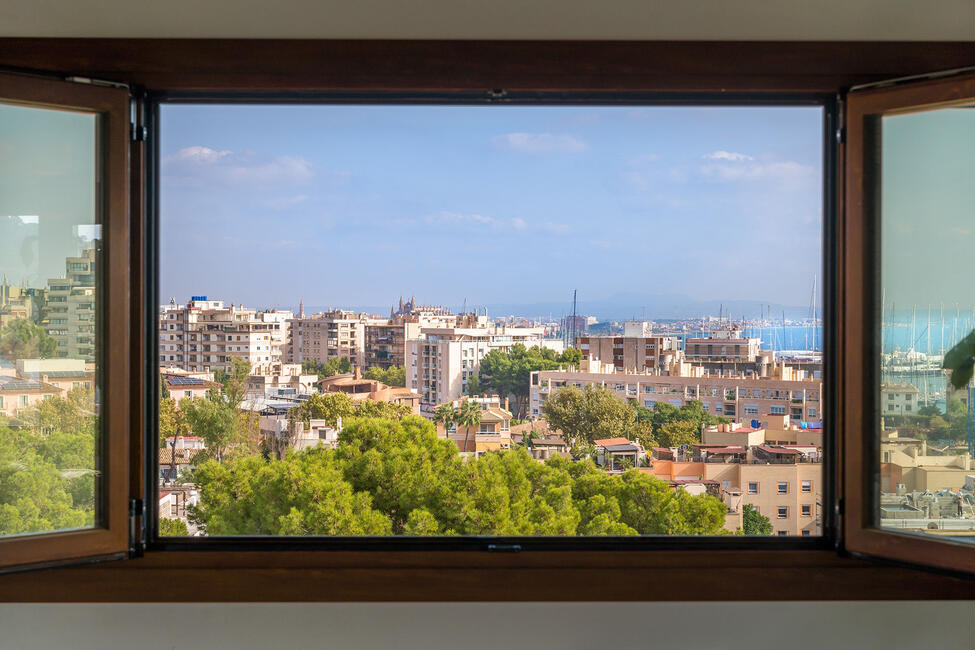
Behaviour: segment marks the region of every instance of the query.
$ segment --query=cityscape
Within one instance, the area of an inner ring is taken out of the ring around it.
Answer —
[[[161,536],[559,536],[744,535],[817,538],[824,534],[824,474],[832,409],[824,382],[819,109],[632,110],[615,108],[481,110],[473,107],[292,108],[248,149],[241,126],[272,108],[166,107],[163,116],[162,213],[158,334],[158,531]],[[100,245],[95,225],[48,228],[38,216],[0,218],[6,238],[0,292],[0,454],[5,496],[2,535],[93,526],[97,516],[99,381],[98,288]],[[883,321],[879,525],[928,534],[970,535],[975,531],[971,398],[951,388],[943,361],[972,324],[961,307],[906,316],[891,305]],[[295,133],[305,128],[332,139],[325,148]],[[37,244],[40,235],[57,231],[61,240],[51,251]],[[213,145],[194,144],[203,129]],[[612,207],[616,219],[592,216]]]

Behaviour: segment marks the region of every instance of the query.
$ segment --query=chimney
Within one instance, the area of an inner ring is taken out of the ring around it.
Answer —
[[[509,398],[506,396],[504,399],[504,408],[506,411],[510,411],[509,406]]]

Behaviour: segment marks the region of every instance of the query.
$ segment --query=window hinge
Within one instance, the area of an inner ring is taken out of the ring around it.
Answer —
[[[146,142],[148,138],[148,127],[144,125],[139,125],[131,124],[130,133],[131,131],[131,138],[133,142]]]
[[[82,84],[101,87],[122,89],[127,90],[131,87],[125,83],[80,76],[69,76],[64,79],[69,82]]]
[[[140,535],[139,523],[143,516],[145,511],[145,502],[141,499],[130,499],[129,510],[130,536],[129,553],[130,557],[142,557],[145,547],[145,543],[142,535]]]

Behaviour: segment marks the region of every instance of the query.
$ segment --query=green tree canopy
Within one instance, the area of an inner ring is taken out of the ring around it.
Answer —
[[[630,435],[635,418],[634,410],[617,397],[612,391],[605,387],[590,384],[581,389],[570,386],[561,387],[544,403],[543,412],[550,426],[561,430],[567,443],[572,447],[590,444],[595,440]]]
[[[57,348],[57,341],[48,335],[43,328],[27,319],[17,319],[10,322],[0,330],[0,357],[13,363],[20,359],[49,358],[55,356]]]
[[[762,536],[770,536],[773,532],[773,528],[769,519],[759,513],[755,506],[746,503],[743,507],[743,531],[745,535]]]
[[[219,464],[210,460],[197,469],[194,479],[201,491],[201,505],[193,511],[194,520],[210,534],[359,535],[545,535],[722,534],[726,507],[716,497],[690,495],[635,469],[620,475],[608,475],[589,461],[574,463],[558,457],[539,463],[523,447],[486,454],[478,458],[461,459],[453,442],[438,439],[432,423],[415,415],[398,420],[353,417],[341,432],[337,448],[289,452],[283,459],[235,458]]]
[[[479,383],[484,390],[496,393],[502,397],[513,396],[515,400],[515,415],[522,418],[527,411],[530,385],[530,376],[533,371],[558,369],[560,365],[553,350],[536,346],[529,349],[522,344],[514,344],[509,352],[493,349],[481,359],[479,366]]]
[[[391,366],[389,368],[369,367],[363,374],[363,378],[379,381],[389,386],[405,387],[405,367]]]

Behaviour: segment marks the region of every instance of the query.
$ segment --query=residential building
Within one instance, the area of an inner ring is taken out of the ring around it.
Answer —
[[[45,301],[45,289],[28,288],[25,282],[18,286],[9,284],[5,273],[0,280],[0,329],[15,320],[25,319],[33,321],[39,320],[41,313],[41,309]]]
[[[205,296],[195,296],[185,305],[177,305],[174,300],[161,310],[159,318],[159,365],[167,364],[186,370],[207,372],[218,369],[229,370],[234,358],[245,360],[253,367],[258,364],[282,360],[283,349],[287,343],[289,322],[292,317],[292,312],[275,310],[259,311],[232,304],[226,308],[223,301],[209,299]]]
[[[300,395],[309,395],[317,392],[318,374],[304,374],[301,364],[293,363],[283,363],[279,361],[260,362],[252,367],[246,383],[246,392],[248,397],[296,397]]]
[[[544,460],[553,456],[570,457],[569,445],[563,439],[561,430],[551,428],[544,418],[510,426],[511,445],[523,445],[536,460]]]
[[[58,342],[57,357],[82,359],[89,362],[95,362],[95,346],[96,250],[87,248],[77,257],[68,257],[65,261],[65,275],[60,278],[49,279],[47,285],[45,314],[41,322],[47,333]]]
[[[916,415],[920,407],[919,398],[920,392],[918,388],[912,384],[906,383],[883,383],[881,387],[881,410],[883,415]]]
[[[317,385],[321,393],[343,393],[349,396],[354,402],[366,401],[388,402],[408,406],[415,415],[420,413],[421,396],[408,388],[395,386],[389,386],[377,380],[362,378],[360,370],[357,366],[352,374],[337,375],[320,380]]]
[[[594,441],[596,452],[596,464],[610,472],[621,472],[627,469],[638,467],[646,457],[646,453],[639,444],[622,437],[605,439],[598,439]]]
[[[684,356],[688,362],[704,368],[707,375],[731,376],[743,375],[748,376],[767,377],[773,364],[774,352],[761,349],[761,338],[744,338],[742,330],[736,323],[715,330],[707,337],[685,339],[684,348]]]
[[[656,372],[669,373],[674,363],[682,357],[679,338],[671,336],[653,336],[652,331],[652,324],[644,321],[627,321],[624,326],[623,336],[581,336],[576,338],[576,347],[580,349],[584,361],[598,361],[613,368],[617,372]]]
[[[511,412],[501,405],[501,400],[496,396],[484,398],[462,398],[449,402],[454,409],[460,409],[466,401],[476,402],[481,406],[480,422],[475,426],[464,426],[454,423],[445,429],[442,422],[436,422],[438,436],[455,442],[461,453],[478,456],[488,452],[511,448]]]
[[[16,364],[16,372],[19,377],[38,381],[56,386],[65,393],[73,389],[80,388],[88,390],[93,389],[95,380],[94,364],[88,363],[81,359],[53,358],[55,359],[17,359]]]
[[[181,373],[160,372],[160,375],[165,384],[167,389],[177,408],[183,399],[204,399],[211,389],[220,389],[220,384],[215,382]]]
[[[706,460],[686,462],[652,459],[649,467],[641,470],[651,473],[659,479],[674,482],[714,481],[718,483],[722,492],[741,492],[741,505],[752,505],[771,522],[774,536],[818,536],[822,534],[822,464],[790,454],[789,459],[777,462],[756,459],[749,461],[742,458],[735,460],[723,455],[710,457]]]
[[[62,395],[63,390],[52,384],[31,379],[26,379],[18,377],[0,376],[0,414],[10,417],[16,416],[25,410],[34,406],[43,400]]]
[[[365,328],[367,323],[381,323],[385,320],[347,310],[333,310],[301,318],[293,318],[290,322],[289,339],[285,349],[284,360],[290,363],[302,363],[306,358],[321,363],[325,363],[332,359],[348,358],[352,364],[361,367],[365,362],[364,348],[365,340]]]
[[[562,386],[582,387],[590,384],[607,387],[625,401],[632,399],[651,409],[658,401],[679,407],[691,400],[701,401],[704,409],[714,415],[727,417],[737,422],[748,423],[765,415],[788,415],[794,421],[821,421],[823,417],[821,394],[822,380],[793,378],[797,375],[787,366],[776,365],[770,377],[748,377],[704,376],[701,370],[682,365],[673,369],[683,374],[663,375],[613,372],[598,362],[588,362],[584,360],[578,370],[557,370],[532,372],[530,380],[530,417],[540,417],[546,399]]]
[[[468,379],[478,372],[480,361],[491,350],[509,351],[513,345],[520,343],[528,347],[540,344],[544,328],[517,328],[489,325],[485,317],[464,316],[460,322],[460,326],[443,328],[422,328],[419,339],[409,341],[405,367],[407,385],[421,394],[421,413],[431,414],[437,404],[457,399],[467,394]]]

